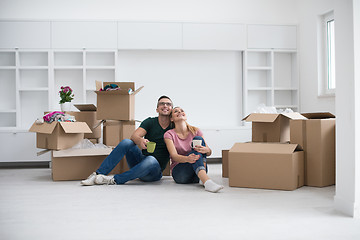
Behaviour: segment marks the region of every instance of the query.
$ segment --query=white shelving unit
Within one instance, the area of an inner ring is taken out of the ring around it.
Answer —
[[[7,89],[0,96],[0,130],[5,131],[27,131],[36,118],[42,117],[46,111],[51,111],[60,110],[59,102],[60,98],[58,93],[61,86],[69,86],[73,89],[75,96],[73,103],[91,103],[96,104],[95,85],[95,80],[102,81],[115,81],[116,75],[117,50],[38,50],[23,50],[16,49],[12,50],[0,50],[0,83],[3,89]]]
[[[280,109],[290,108],[295,111],[299,111],[298,77],[297,56],[296,50],[283,50],[263,49],[261,50],[246,50],[244,53],[244,79],[243,83],[244,107],[244,116],[245,116],[256,110],[260,104],[264,104],[266,106],[273,106]]]

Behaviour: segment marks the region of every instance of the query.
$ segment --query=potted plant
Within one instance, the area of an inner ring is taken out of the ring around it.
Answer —
[[[63,112],[70,111],[71,107],[71,102],[74,98],[73,90],[68,86],[61,86],[61,90],[59,91],[60,97],[60,102],[59,102],[61,107],[61,111]]]

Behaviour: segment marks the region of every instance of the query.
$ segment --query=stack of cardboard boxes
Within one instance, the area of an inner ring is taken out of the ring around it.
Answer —
[[[111,153],[112,149],[122,140],[126,138],[130,138],[135,129],[135,96],[142,88],[142,87],[133,92],[136,83],[130,82],[96,82],[97,108],[91,104],[85,104],[73,105],[80,110],[76,112],[65,112],[70,115],[75,116],[76,122],[58,122],[39,124],[34,123],[29,131],[37,133],[37,147],[40,148],[52,150],[51,156],[52,166],[52,177],[54,181],[59,180],[79,180],[84,179],[97,169],[106,157]],[[94,143],[98,143],[102,132],[103,134],[103,143],[111,148],[71,149],[85,137]],[[125,157],[113,170],[110,174],[115,174],[124,172],[129,169]],[[115,84],[119,86],[121,90],[107,91],[98,91],[104,86],[110,84]],[[101,123],[103,123],[103,132],[101,130]],[[165,171],[164,174],[170,174]]]
[[[335,117],[329,113],[321,113],[303,114],[295,113],[273,114],[261,114],[255,113],[248,116],[243,120],[252,122],[252,142],[246,143],[235,143],[229,151],[223,149],[223,177],[229,177],[229,185],[232,187],[241,187],[271,189],[288,190],[294,190],[304,185],[321,187],[335,184]]]

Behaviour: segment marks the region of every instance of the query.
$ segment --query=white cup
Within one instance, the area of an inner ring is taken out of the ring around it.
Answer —
[[[198,140],[194,139],[193,141],[192,139],[192,148],[195,148],[197,146],[201,146],[202,144],[202,140]]]

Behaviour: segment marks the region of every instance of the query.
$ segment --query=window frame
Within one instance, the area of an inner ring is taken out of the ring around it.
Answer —
[[[320,30],[319,44],[321,47],[321,51],[319,65],[320,69],[319,70],[319,96],[335,96],[336,88],[336,75],[334,80],[335,88],[329,88],[329,71],[330,73],[329,66],[329,62],[331,59],[329,55],[329,48],[328,33],[329,35],[328,28],[328,22],[332,21],[335,23],[334,11],[332,11],[320,16],[320,26],[321,32]],[[333,62],[330,63],[334,67],[333,71],[335,71],[335,51],[333,52],[334,56],[333,57]],[[332,43],[335,45],[335,25],[334,24],[334,29]],[[336,50],[334,45],[332,50]]]

